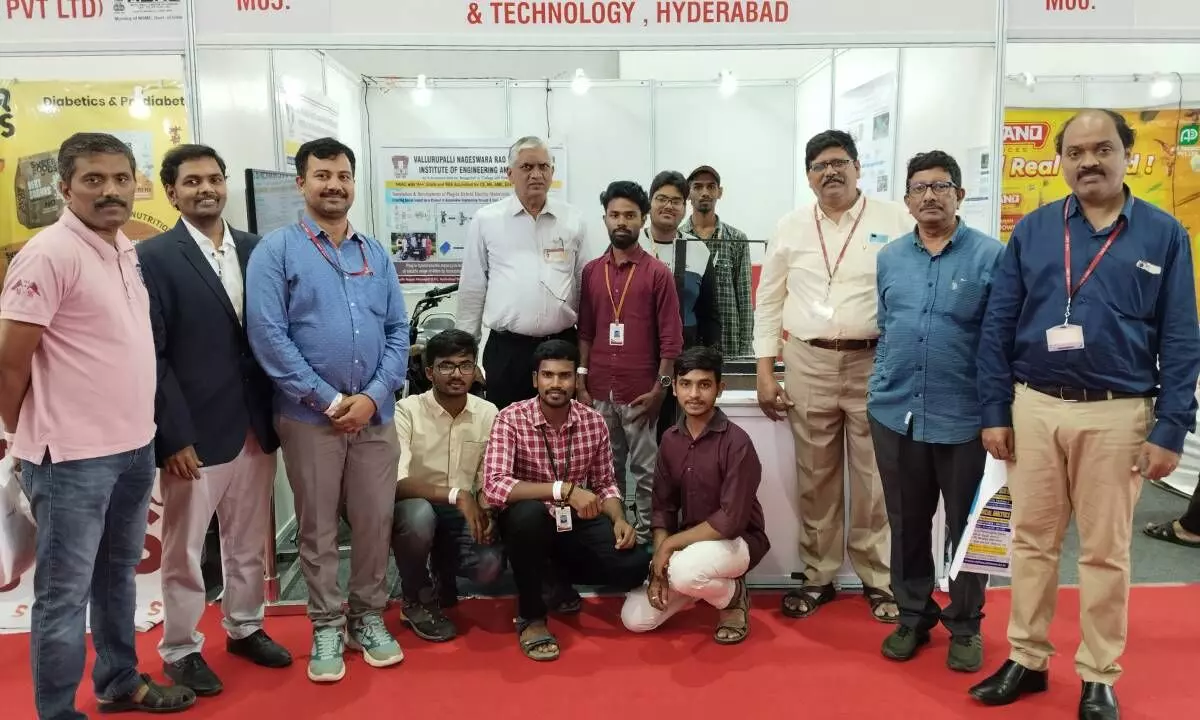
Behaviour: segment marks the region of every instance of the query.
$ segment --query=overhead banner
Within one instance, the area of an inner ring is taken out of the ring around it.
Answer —
[[[1137,135],[1124,180],[1136,196],[1174,215],[1186,228],[1192,241],[1194,261],[1200,252],[1200,108],[1179,110],[1119,110]],[[1061,161],[1056,152],[1054,139],[1063,125],[1078,110],[1009,108],[1004,111],[1001,216],[1001,239],[1006,243],[1015,224],[1025,215],[1044,205],[1065,197],[1070,191],[1061,174]]]
[[[673,43],[684,48],[699,43],[711,46],[775,45],[793,43],[835,47],[845,42],[889,44],[944,41],[988,43],[996,39],[997,0],[949,3],[934,13],[914,12],[906,3],[881,3],[876,0],[843,0],[835,4],[819,0],[503,0],[357,0],[353,3],[330,0],[207,0],[195,3],[195,37],[198,45],[284,45],[309,47],[336,44],[378,44],[425,47],[567,47],[662,48]]]
[[[376,158],[381,196],[378,227],[382,229],[380,241],[388,240],[401,283],[453,283],[458,281],[465,249],[468,225],[479,208],[511,195],[512,187],[506,176],[509,142],[498,143],[471,147],[424,145],[420,144],[380,148]],[[567,176],[566,153],[561,147],[551,147],[556,172],[550,191],[555,197],[565,197],[563,179]]]
[[[92,83],[63,81],[25,82],[0,79],[0,250],[3,254],[0,275],[1,279],[11,258],[32,236],[57,220],[64,206],[59,187],[57,156],[60,143],[75,132],[105,132],[117,136],[131,148],[137,165],[135,202],[131,218],[123,230],[134,241],[146,239],[173,227],[179,215],[168,200],[158,178],[159,164],[166,151],[188,139],[187,116],[183,88],[178,82],[154,80]]]
[[[0,52],[60,52],[119,51],[133,53],[151,51],[184,51],[186,44],[185,0],[0,0]]]
[[[148,523],[142,559],[136,567],[136,590],[135,627],[141,631],[147,631],[162,621],[163,597],[161,586],[162,522],[163,504],[158,481],[156,477],[148,513]],[[0,588],[0,634],[27,633],[31,630],[31,611],[34,600],[34,582],[35,566],[31,566],[17,578]],[[8,455],[6,446],[0,446],[0,485],[20,482],[13,468],[12,457]]]
[[[1007,40],[1099,40],[1130,41],[1143,38],[1154,40],[1171,39],[1194,40],[1200,28],[1200,14],[1195,13],[1195,0],[1007,0]]]

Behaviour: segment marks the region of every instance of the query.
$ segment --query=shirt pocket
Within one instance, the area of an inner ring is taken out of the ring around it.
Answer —
[[[460,446],[458,469],[458,475],[468,477],[474,480],[480,468],[487,442],[479,441],[463,441]]]
[[[388,297],[389,291],[387,279],[375,276],[367,276],[363,278],[362,289],[363,301],[371,312],[377,317],[386,317],[388,312]]]
[[[985,308],[989,280],[981,279],[961,278],[950,283],[945,310],[947,314],[958,320],[966,322],[973,322],[981,319]]]
[[[1147,261],[1140,261],[1143,265],[1158,271],[1157,273],[1139,266],[1135,263],[1125,278],[1113,278],[1109,288],[1105,288],[1105,301],[1122,316],[1147,321],[1154,320],[1158,297],[1161,291],[1162,279],[1161,266],[1152,265]]]

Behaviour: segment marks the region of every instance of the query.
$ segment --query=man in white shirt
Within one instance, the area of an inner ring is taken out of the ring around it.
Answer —
[[[201,655],[205,637],[196,629],[207,602],[200,563],[207,531],[215,513],[218,519],[224,580],[222,604],[227,651],[265,667],[281,668],[291,664],[292,656],[263,632],[266,539],[272,531],[271,500],[279,441],[272,423],[272,384],[252,355],[244,325],[244,269],[260,238],[231,228],[222,218],[228,195],[225,163],[211,147],[183,144],[165,154],[159,178],[182,218],[174,229],[136,246],[149,296],[158,367],[155,446],[164,504],[163,554],[164,634],[159,646],[166,676],[202,696],[217,695],[224,686]]]
[[[916,223],[903,204],[866,197],[857,187],[860,167],[854,140],[845,132],[830,129],[815,136],[806,145],[807,176],[818,202],[787,214],[778,224],[768,248],[757,293],[754,327],[758,403],[770,420],[789,419],[795,442],[800,521],[800,558],[803,563],[803,586],[785,595],[781,612],[790,617],[807,617],[835,597],[834,581],[848,544],[850,560],[862,583],[874,617],[884,623],[896,623],[899,613],[890,591],[889,526],[866,413],[867,383],[872,372],[877,341],[876,255],[888,242],[910,232]],[[786,391],[776,380],[774,368],[784,330],[789,336],[783,347]],[[844,466],[849,463],[850,528],[844,526]]]
[[[540,343],[553,337],[575,343],[582,269],[586,261],[585,225],[581,214],[570,205],[548,195],[554,180],[554,164],[547,144],[538,137],[523,137],[510,147],[508,174],[515,194],[478,210],[470,223],[459,285],[456,327],[479,337],[484,324],[491,330],[483,352],[487,399],[501,409],[515,402],[534,397],[532,354]]]

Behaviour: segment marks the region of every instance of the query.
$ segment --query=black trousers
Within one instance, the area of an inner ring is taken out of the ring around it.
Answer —
[[[946,515],[953,543],[956,547],[965,529],[973,502],[981,481],[987,453],[978,438],[962,444],[937,444],[914,441],[911,436],[897,433],[879,423],[872,417],[870,423],[877,464],[880,472],[891,533],[891,577],[893,590],[900,612],[900,624],[924,631],[932,629],[940,620],[954,637],[979,634],[987,582],[985,575],[963,571],[950,585],[950,605],[943,611],[933,598],[936,582],[932,540],[932,524],[940,496],[944,498]]]
[[[518,616],[525,620],[540,620],[546,617],[547,609],[543,595],[544,583],[552,565],[555,579],[572,584],[599,585],[626,592],[641,585],[648,575],[650,558],[641,549],[616,550],[612,523],[605,514],[586,521],[573,513],[573,530],[557,533],[554,520],[544,503],[527,499],[510,505],[499,515],[499,527],[518,590]]]
[[[535,397],[537,393],[533,383],[533,354],[539,344],[550,339],[563,339],[577,346],[577,331],[572,327],[553,335],[544,337],[534,337],[494,330],[490,333],[483,352],[483,365],[486,376],[486,398],[500,409],[517,402]]]
[[[1179,518],[1179,522],[1183,529],[1192,534],[1200,534],[1200,486],[1199,484],[1193,494],[1187,510],[1184,515]]]

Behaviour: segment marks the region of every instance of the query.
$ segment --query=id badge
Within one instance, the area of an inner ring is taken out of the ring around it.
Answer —
[[[546,262],[558,264],[567,262],[567,253],[565,249],[561,247],[557,247],[544,250],[544,258]]]
[[[622,346],[624,343],[624,327],[623,323],[610,323],[609,328],[609,346]]]
[[[552,510],[555,516],[556,532],[567,532],[573,530],[571,511],[570,506],[557,506]]]
[[[1084,348],[1084,339],[1082,326],[1066,324],[1047,329],[1046,338],[1048,351],[1053,352],[1082,349]]]

